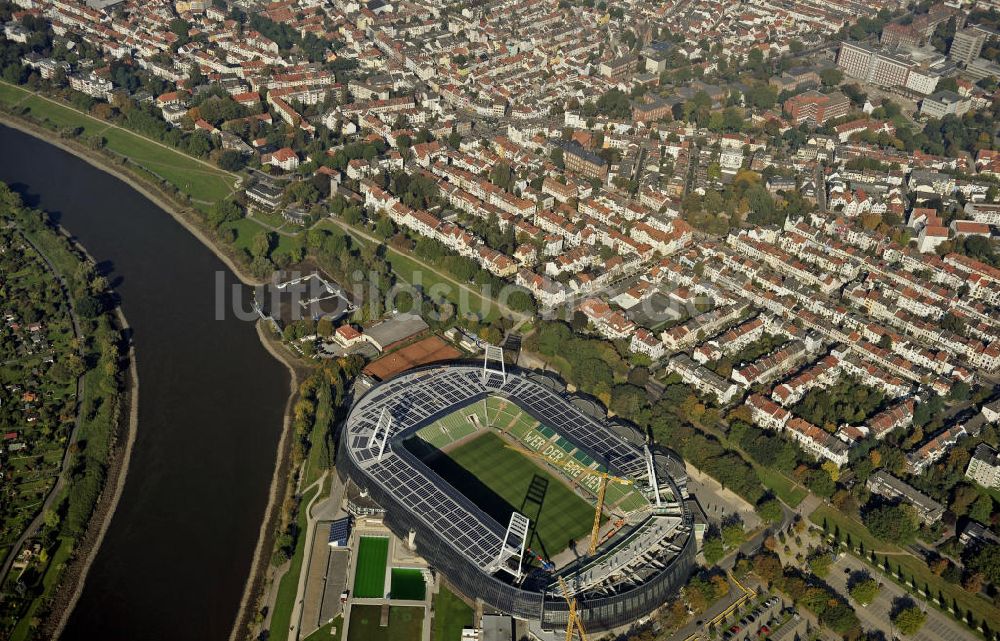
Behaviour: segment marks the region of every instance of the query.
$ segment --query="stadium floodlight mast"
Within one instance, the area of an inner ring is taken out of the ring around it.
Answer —
[[[518,512],[512,512],[508,526],[497,557],[490,568],[490,572],[494,572],[499,569],[503,569],[514,576],[519,582],[523,575],[522,564],[529,533],[530,520],[524,515]],[[511,568],[507,563],[510,558],[517,558],[517,568]]]
[[[499,375],[501,379],[501,385],[505,383],[507,377],[504,359],[503,350],[501,347],[486,343],[484,351],[484,356],[482,376],[483,384],[487,385],[493,374]]]
[[[392,417],[387,408],[383,407],[381,414],[375,428],[373,438],[377,440],[380,430],[383,434],[379,447],[377,460],[380,462],[382,459],[386,444],[391,430],[392,422]]]
[[[661,507],[662,504],[659,489],[659,484],[656,475],[652,452],[647,442],[644,446],[644,456],[647,469],[648,478],[655,500],[656,507]]]

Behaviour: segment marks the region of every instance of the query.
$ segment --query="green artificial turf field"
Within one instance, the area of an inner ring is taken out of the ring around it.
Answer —
[[[385,588],[385,572],[388,555],[389,538],[383,537],[361,537],[359,544],[354,584],[354,596],[358,598],[380,598],[384,596]]]
[[[408,568],[393,568],[391,571],[391,582],[390,593],[392,599],[413,600],[423,600],[426,595],[426,587],[421,570]]]

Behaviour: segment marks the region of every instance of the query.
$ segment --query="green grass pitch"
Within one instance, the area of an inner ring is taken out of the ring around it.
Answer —
[[[354,596],[360,598],[380,598],[384,596],[385,590],[385,573],[388,556],[389,539],[384,537],[360,537],[354,584]]]
[[[391,606],[389,610],[389,624],[385,627],[380,627],[381,607],[377,605],[356,605],[352,607],[347,637],[349,641],[419,641],[421,637],[421,632],[423,620],[423,609],[417,607]]]
[[[427,461],[429,466],[501,524],[506,525],[512,512],[516,510],[524,514],[531,520],[532,535],[528,545],[548,559],[565,549],[570,541],[579,539],[589,533],[593,523],[594,507],[527,457],[506,447],[504,441],[493,432],[485,432],[480,436],[443,455],[433,457]]]

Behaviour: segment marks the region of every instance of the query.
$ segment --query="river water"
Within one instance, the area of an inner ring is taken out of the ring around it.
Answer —
[[[138,435],[122,497],[63,638],[69,640],[226,640],[236,615],[266,505],[289,384],[288,371],[265,351],[252,324],[228,314],[226,320],[216,320],[216,275],[222,272],[227,283],[238,282],[221,261],[166,213],[122,181],[53,146],[18,131],[0,125],[0,180],[13,186],[29,205],[47,210],[84,245],[104,270],[117,293],[134,334],[140,389]]]

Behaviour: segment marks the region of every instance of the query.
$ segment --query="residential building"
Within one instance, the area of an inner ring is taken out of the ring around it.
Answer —
[[[944,506],[906,483],[882,470],[878,470],[869,476],[867,486],[870,491],[891,500],[899,500],[914,507],[920,520],[924,523],[929,525],[939,521],[944,512]]]
[[[977,447],[969,463],[965,473],[966,477],[987,488],[1000,488],[1000,460],[997,450],[985,443],[981,443]]]

